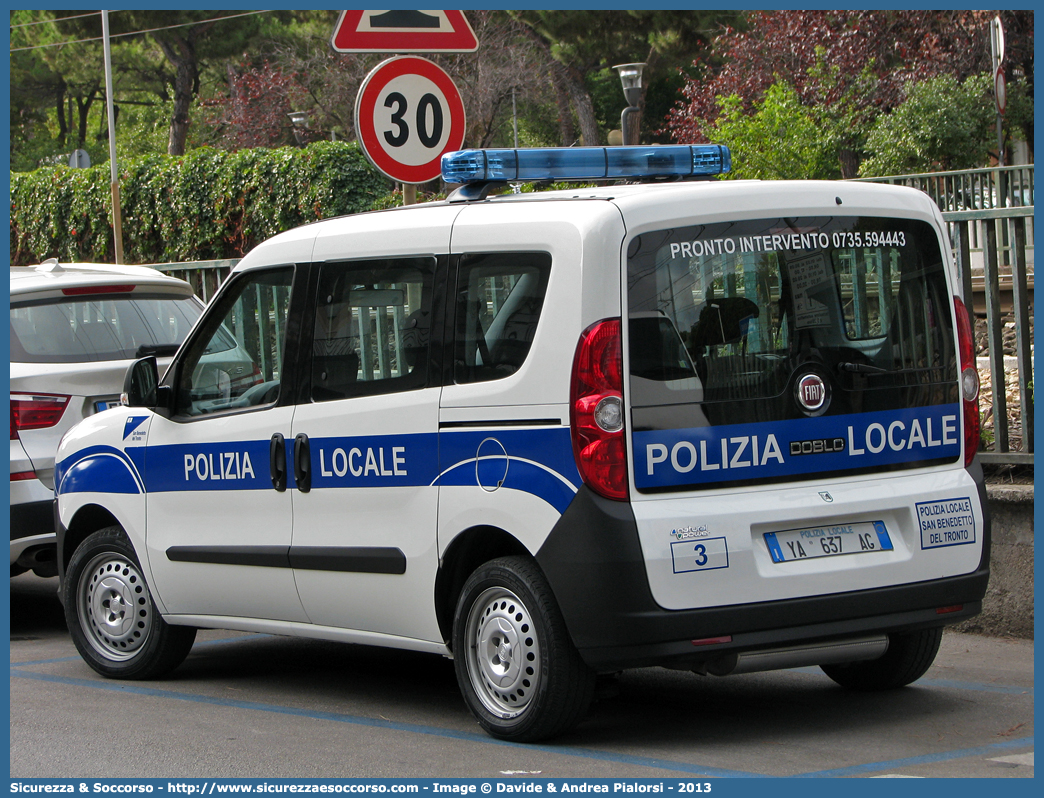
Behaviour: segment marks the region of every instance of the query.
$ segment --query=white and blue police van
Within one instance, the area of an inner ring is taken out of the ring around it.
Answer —
[[[483,728],[496,737],[527,742],[559,734],[581,721],[600,675],[658,665],[714,675],[816,665],[846,689],[878,690],[908,685],[926,672],[936,655],[944,626],[976,615],[987,587],[990,533],[978,448],[977,381],[969,323],[940,212],[925,194],[909,188],[851,182],[716,181],[731,165],[727,148],[708,146],[459,151],[442,159],[445,182],[461,185],[447,200],[317,222],[277,236],[253,249],[236,267],[162,376],[148,357],[129,371],[123,405],[89,418],[65,435],[57,458],[56,491],[63,601],[72,638],[87,664],[108,678],[143,679],[167,674],[189,654],[197,628],[221,628],[383,646],[452,657],[463,697]],[[497,192],[515,182],[572,179],[604,184],[541,192]]]

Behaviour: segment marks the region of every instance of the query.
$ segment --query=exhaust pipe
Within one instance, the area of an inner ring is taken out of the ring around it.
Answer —
[[[15,564],[19,568],[26,570],[31,570],[39,576],[44,577],[58,576],[57,555],[55,545],[32,547],[24,551],[20,554]]]

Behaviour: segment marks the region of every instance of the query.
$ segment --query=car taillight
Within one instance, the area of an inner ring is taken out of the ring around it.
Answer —
[[[10,393],[10,404],[11,440],[17,439],[20,431],[51,427],[57,424],[63,415],[70,398],[66,395]]]
[[[132,292],[136,287],[132,284],[117,284],[115,285],[102,285],[82,286],[63,288],[62,293],[69,296],[122,293],[127,293]]]
[[[960,359],[960,384],[964,413],[964,466],[970,465],[978,449],[980,438],[980,418],[978,405],[979,381],[974,350],[974,342],[969,314],[962,300],[955,296],[954,301],[958,338],[958,347]]]
[[[581,335],[574,359],[571,389],[571,431],[574,453],[579,472],[585,483],[599,495],[616,500],[626,500],[628,495],[624,426],[621,324],[620,319],[607,319],[592,325]]]

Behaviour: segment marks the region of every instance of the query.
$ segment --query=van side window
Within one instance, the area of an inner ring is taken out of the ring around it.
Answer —
[[[535,335],[545,295],[551,267],[551,256],[547,253],[496,253],[462,256],[458,268],[455,309],[454,381],[458,383],[470,383],[499,379],[515,373],[525,361]]]
[[[418,389],[427,386],[433,275],[436,262],[433,257],[327,263],[323,265],[318,288],[312,344],[311,397],[314,402]]]
[[[236,285],[218,299],[220,309],[207,316],[207,326],[191,343],[179,367],[176,415],[194,416],[271,404],[278,400],[284,367],[284,348],[294,268],[286,268],[246,273]]]

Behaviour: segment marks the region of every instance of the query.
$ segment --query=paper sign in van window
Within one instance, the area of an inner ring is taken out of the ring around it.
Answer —
[[[795,327],[802,328],[830,326],[830,319],[828,309],[824,303],[814,298],[818,292],[830,292],[833,288],[833,273],[829,262],[822,252],[789,262],[789,270],[794,297],[795,317]]]

